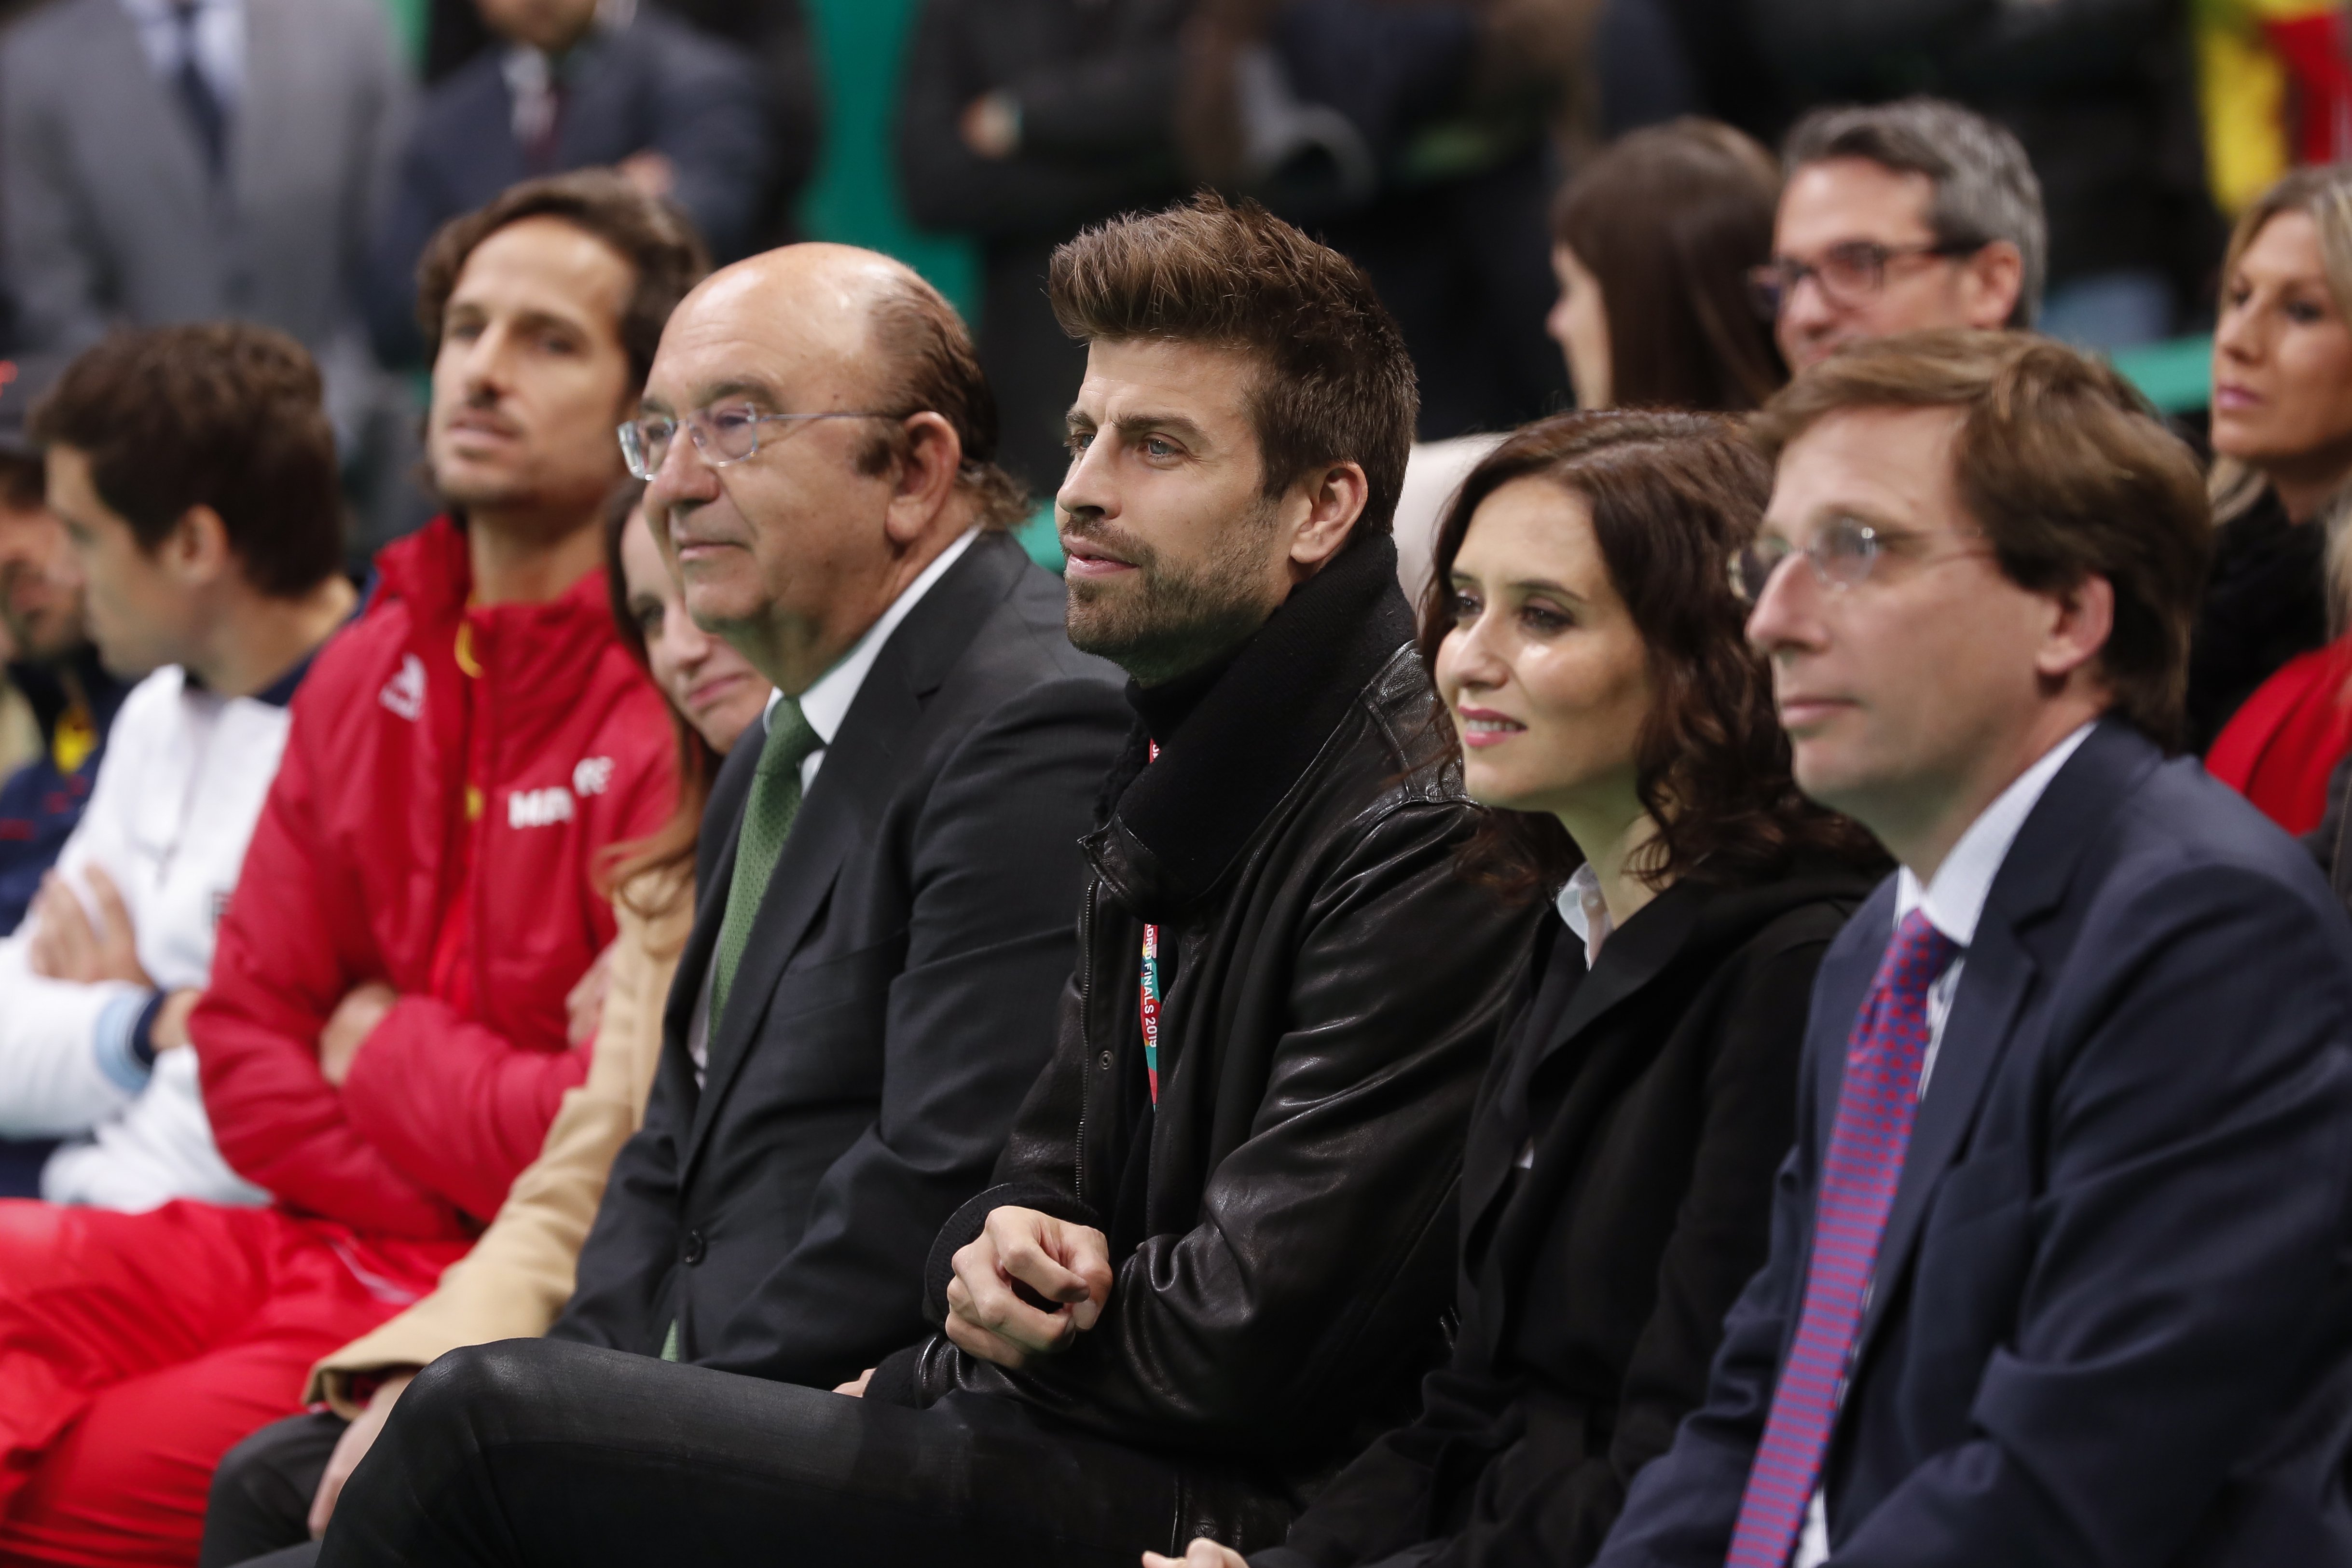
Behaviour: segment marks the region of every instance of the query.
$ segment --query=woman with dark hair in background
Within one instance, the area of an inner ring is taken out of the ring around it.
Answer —
[[[1660,406],[1733,413],[1756,408],[1788,378],[1768,322],[1758,316],[1748,284],[1750,268],[1769,259],[1780,178],[1773,156],[1740,132],[1713,121],[1687,118],[1626,134],[1597,156],[1563,187],[1554,209],[1552,261],[1561,291],[1546,324],[1565,355],[1580,408]],[[1432,539],[1449,494],[1499,438],[1490,434],[1415,446],[1396,518],[1400,581],[1416,601],[1430,587]]]
[[[1562,290],[1547,325],[1566,353],[1580,408],[1665,406],[1710,411],[1755,409],[1788,378],[1769,330],[1751,303],[1749,269],[1769,259],[1780,175],[1771,154],[1742,132],[1715,121],[1686,118],[1625,135],[1591,162],[1563,188],[1555,210],[1553,262]]]
[[[1701,1398],[1725,1312],[1766,1254],[1772,1179],[1791,1142],[1799,1058],[1813,974],[1822,952],[1885,864],[1861,829],[1807,803],[1796,790],[1764,660],[1749,647],[1727,565],[1752,539],[1770,488],[1769,468],[1720,417],[1631,412],[1557,416],[1517,431],[1473,471],[1438,531],[1436,585],[1425,599],[1419,640],[1460,740],[1467,793],[1494,810],[1464,869],[1509,895],[1558,896],[1473,1113],[1461,1189],[1458,1333],[1451,1366],[1428,1375],[1420,1418],[1382,1438],[1321,1492],[1282,1545],[1247,1560],[1255,1568],[1588,1563],[1618,1514],[1626,1486]],[[1186,1568],[1240,1568],[1238,1553],[1196,1541]]]
[[[642,840],[614,847],[610,867],[618,935],[571,994],[572,1046],[594,1051],[586,1082],[566,1093],[536,1161],[519,1175],[492,1224],[467,1256],[446,1271],[431,1295],[314,1367],[307,1397],[331,1408],[268,1426],[229,1452],[215,1473],[200,1562],[208,1568],[267,1558],[280,1568],[310,1563],[341,1491],[417,1369],[457,1346],[544,1334],[572,1292],[575,1263],[617,1151],[641,1122],[661,1044],[663,1005],[692,918],[695,846],[701,815],[720,760],[763,713],[770,688],[730,646],[695,627],[641,510],[642,483],[628,481],[608,502],[604,528],[606,574],[622,641],[667,699],[678,744],[678,800],[670,819]]]

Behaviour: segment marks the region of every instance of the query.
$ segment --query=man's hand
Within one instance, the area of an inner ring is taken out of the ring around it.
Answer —
[[[577,1047],[596,1037],[609,986],[610,976],[615,943],[608,944],[566,996],[568,1020],[567,1034],[569,1045]]]
[[[869,1367],[852,1381],[836,1386],[834,1393],[856,1398],[862,1398],[877,1368]]]
[[[393,1406],[415,1375],[414,1369],[391,1374],[380,1384],[359,1417],[349,1425],[336,1442],[308,1516],[308,1531],[313,1540],[322,1537],[337,1504],[341,1490],[383,1429]]]
[[[120,892],[102,868],[92,863],[82,871],[98,912],[94,923],[88,908],[58,870],[46,873],[26,918],[32,922],[27,963],[35,974],[87,984],[114,979],[154,989],[137,954],[134,924]]]
[[[190,1043],[187,1028],[188,1018],[203,993],[192,987],[173,991],[165,997],[150,1028],[149,1040],[157,1053],[185,1047]]]
[[[1142,1554],[1143,1568],[1247,1568],[1246,1560],[1238,1552],[1204,1536],[1192,1541],[1183,1558],[1173,1558],[1148,1551]]]
[[[947,1287],[947,1336],[966,1352],[999,1365],[1017,1369],[1033,1355],[1058,1352],[1097,1321],[1113,1283],[1106,1236],[1093,1228],[1069,1224],[1032,1209],[1005,1205],[991,1211],[981,1236],[954,1254],[955,1277]],[[1016,1282],[1055,1306],[1050,1311],[1031,1304],[1015,1292]]]
[[[343,1085],[359,1053],[368,1037],[398,999],[396,991],[381,982],[368,982],[350,992],[337,1006],[321,1033],[320,1043],[320,1067],[328,1082],[338,1089]]]

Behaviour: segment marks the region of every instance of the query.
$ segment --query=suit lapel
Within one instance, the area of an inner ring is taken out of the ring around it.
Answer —
[[[693,1016],[707,981],[725,909],[725,891],[731,878],[736,843],[759,749],[740,747],[721,767],[706,806],[696,861],[696,915],[663,1007],[664,1052],[676,1051],[682,1058],[688,1053]],[[700,1093],[689,1074],[686,1082],[697,1103]]]
[[[1657,982],[1693,940],[1706,905],[1706,894],[1696,885],[1684,884],[1664,893],[1606,942],[1601,961],[1587,973],[1580,965],[1555,965],[1535,1004],[1555,1017],[1538,1047],[1513,1065],[1502,1092],[1501,1110],[1508,1127],[1499,1165],[1480,1173],[1482,1191],[1465,1195],[1465,1237],[1491,1226],[1491,1237],[1478,1264],[1481,1290],[1496,1300],[1510,1300],[1508,1286],[1530,1247],[1528,1226],[1549,1228],[1554,1205],[1545,1195],[1559,1191],[1582,1158],[1592,1123],[1613,1100],[1630,1062],[1664,1044],[1643,1030],[1612,1033],[1603,1026],[1613,1012]],[[1528,1110],[1535,1078],[1545,1071],[1570,1071],[1562,1053],[1589,1053],[1593,1058],[1574,1068],[1575,1081],[1538,1145],[1521,1188],[1528,1202],[1499,1205],[1508,1170],[1528,1137]],[[1486,1348],[1495,1355],[1508,1330],[1505,1313],[1486,1313],[1496,1341]],[[1574,989],[1560,1006],[1560,969],[1567,968]],[[1563,931],[1556,940],[1574,947],[1573,931]]]
[[[706,1080],[680,1163],[680,1183],[688,1179],[729,1089],[761,1035],[774,992],[827,901],[850,848],[868,837],[883,806],[899,789],[906,765],[922,751],[917,729],[928,703],[981,626],[1028,568],[1025,554],[1006,535],[986,534],[977,540],[900,624],[869,669],[803,800],[757,910],[723,1017],[711,1017]],[[682,963],[707,964],[723,914],[742,806],[739,804],[724,852],[711,872],[712,886],[698,893],[701,912]],[[748,805],[749,773],[744,774],[742,802]]]
[[[682,1163],[682,1174],[688,1174],[712,1121],[763,1021],[775,987],[824,903],[848,850],[866,829],[866,807],[887,797],[897,783],[890,766],[894,743],[919,713],[919,707],[900,679],[882,679],[879,666],[867,678],[796,815],[753,921],[723,1017],[711,1017],[706,1082]],[[724,875],[731,879],[735,856],[730,847]]]
[[[1816,973],[1813,1018],[1818,1032],[1814,1040],[1813,1124],[1824,1147],[1834,1123],[1852,1031],[1892,935],[1895,880],[1891,877],[1856,915],[1847,930],[1853,942],[1834,942]]]
[[[1606,962],[1597,963],[1571,997],[1541,1051],[1536,1055],[1526,1076],[1528,1080],[1556,1054],[1578,1040],[1595,1022],[1648,985],[1676,956],[1692,935],[1706,904],[1703,893],[1695,885],[1678,884],[1657,898],[1605,942]],[[1576,941],[1571,931],[1562,940]]]
[[[1926,1089],[1916,1110],[1914,1128],[1873,1271],[1874,1284],[1857,1339],[1857,1356],[1864,1351],[1897,1290],[1885,1287],[1902,1277],[1934,1190],[1961,1148],[2033,975],[2033,965],[2007,924],[1991,919],[1990,903],[1972,940]]]
[[[1461,1232],[1466,1247],[1475,1248],[1481,1226],[1490,1222],[1489,1211],[1504,1187],[1528,1132],[1527,1075],[1519,1071],[1517,1063],[1528,1054],[1517,1043],[1529,1033],[1542,1036],[1534,1054],[1549,1055],[1562,1043],[1556,1023],[1564,1017],[1569,1000],[1586,976],[1573,932],[1553,924],[1542,978],[1516,1028],[1506,1056],[1495,1064],[1502,1076],[1484,1121],[1492,1136],[1471,1138],[1465,1150]]]
[[[2154,746],[2117,721],[2104,720],[2053,778],[2013,840],[1988,892],[1923,1095],[1873,1272],[1874,1285],[1857,1337],[1855,1356],[1865,1353],[1898,1289],[1936,1188],[1962,1149],[1993,1071],[2004,1053],[2038,969],[2022,935],[2061,903],[2084,847],[2097,837],[2119,802],[2161,758]],[[1848,1025],[1862,1002],[1858,994]]]

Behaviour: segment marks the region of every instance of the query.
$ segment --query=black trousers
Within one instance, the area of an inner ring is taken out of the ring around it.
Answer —
[[[958,1394],[924,1412],[554,1340],[517,1340],[451,1352],[417,1377],[342,1494],[320,1556],[321,1566],[543,1564],[577,1568],[661,1563],[957,1565],[961,1568],[1136,1568],[1144,1549],[1179,1552],[1192,1537],[1207,1533],[1246,1552],[1280,1542],[1301,1500],[1235,1469],[1164,1458],[1081,1432],[1011,1399]]]
[[[284,1419],[264,1427],[231,1448],[216,1468],[209,1493],[198,1568],[230,1568],[251,1563],[273,1568],[299,1568],[315,1559],[317,1547],[309,1536],[308,1513],[334,1447],[348,1424],[333,1414],[309,1414]]]

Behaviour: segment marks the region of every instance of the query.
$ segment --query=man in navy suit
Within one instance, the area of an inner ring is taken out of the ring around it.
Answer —
[[[1706,1403],[1637,1482],[1600,1562],[1605,1568],[2295,1564],[2352,1563],[2352,1519],[2340,1480],[2352,1417],[2352,931],[2304,854],[2168,744],[2180,725],[2187,636],[2210,531],[2195,466],[2112,372],[2053,343],[2002,333],[1938,333],[1859,345],[1807,372],[1767,409],[1758,432],[1780,470],[1760,542],[1738,562],[1803,790],[1869,825],[1902,865],[1834,942],[1816,979],[1795,1151],[1780,1175],[1770,1259],[1730,1314]]]

